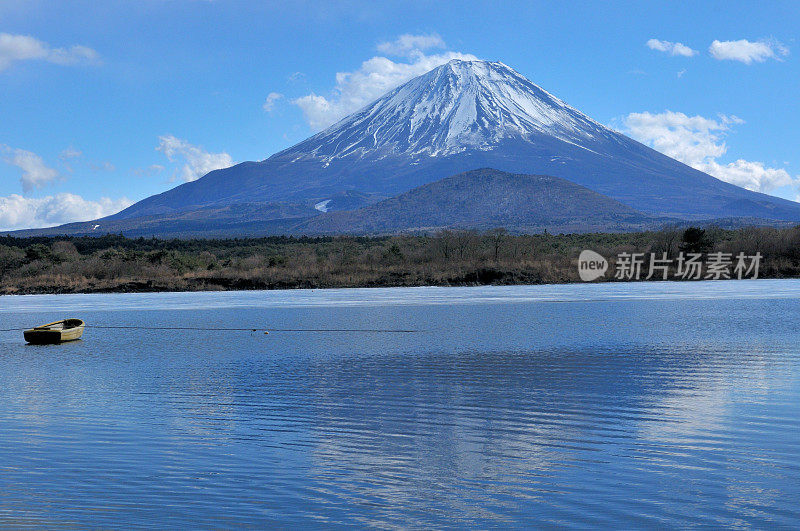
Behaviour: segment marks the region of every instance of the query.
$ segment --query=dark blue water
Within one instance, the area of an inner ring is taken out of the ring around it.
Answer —
[[[294,328],[406,328],[424,330],[413,334],[345,333],[142,331],[137,333],[87,328],[83,341],[59,346],[25,346],[20,332],[0,332],[0,525],[104,527],[358,526],[392,527],[497,526],[779,526],[800,527],[800,281],[742,281],[736,282],[172,294],[0,297],[0,328],[38,324],[65,317],[82,317],[91,325],[208,326]]]

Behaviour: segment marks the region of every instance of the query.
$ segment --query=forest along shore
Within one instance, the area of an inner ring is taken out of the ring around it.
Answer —
[[[643,271],[647,270],[650,253],[672,259],[683,253],[762,254],[758,278],[800,278],[800,227],[790,228],[697,229],[693,228],[634,233],[512,235],[501,229],[486,232],[444,231],[429,236],[353,237],[271,237],[250,239],[188,240],[131,239],[118,235],[95,237],[28,238],[0,237],[0,294],[88,293],[355,287],[500,285],[579,282],[578,255],[587,248],[608,259],[610,269],[599,281],[615,281],[615,262],[621,253],[645,253]]]

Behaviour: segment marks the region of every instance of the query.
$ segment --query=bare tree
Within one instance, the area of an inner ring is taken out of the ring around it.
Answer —
[[[492,246],[494,258],[494,262],[498,262],[501,248],[506,240],[508,235],[506,229],[502,228],[496,228],[489,231],[488,235],[490,239]]]
[[[453,245],[453,233],[448,230],[442,230],[436,234],[435,240],[436,246],[442,254],[445,261],[449,261],[451,256]]]
[[[460,230],[455,233],[455,243],[458,254],[460,260],[463,260],[478,239],[476,231],[466,230]]]

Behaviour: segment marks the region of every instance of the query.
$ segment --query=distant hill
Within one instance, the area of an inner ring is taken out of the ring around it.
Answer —
[[[357,210],[324,214],[302,222],[293,228],[291,232],[307,234],[349,233],[364,234],[383,234],[414,231],[434,231],[440,229],[471,228],[481,230],[500,227],[519,232],[540,232],[546,229],[556,232],[628,231],[654,227],[667,221],[647,216],[619,202],[571,182],[553,176],[513,174],[492,169],[480,169],[459,174],[419,187],[400,195]]]

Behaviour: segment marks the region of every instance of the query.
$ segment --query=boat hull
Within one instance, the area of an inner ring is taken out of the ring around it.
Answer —
[[[27,330],[24,331],[24,338],[27,343],[40,345],[47,344],[57,344],[65,342],[77,340],[81,338],[84,330],[84,325],[83,321],[77,320],[67,320]]]

